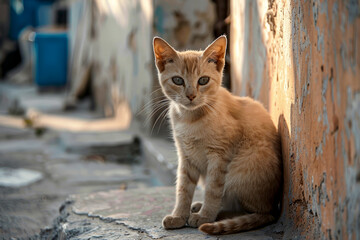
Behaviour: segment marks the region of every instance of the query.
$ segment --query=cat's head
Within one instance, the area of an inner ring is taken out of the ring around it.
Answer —
[[[166,41],[158,37],[154,37],[153,44],[155,57],[155,61],[158,72],[160,84],[165,95],[171,100],[175,102],[185,109],[192,110],[207,104],[214,98],[222,82],[222,74],[225,62],[226,44],[227,43],[226,36],[220,36],[203,51],[188,51],[180,52],[171,47]]]

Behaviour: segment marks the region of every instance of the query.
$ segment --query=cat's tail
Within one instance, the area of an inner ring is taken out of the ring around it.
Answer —
[[[260,227],[272,222],[276,219],[272,214],[263,214],[253,213],[249,214],[233,217],[235,218],[226,219],[211,223],[207,223],[203,224],[198,228],[203,232],[213,235],[224,234],[230,234],[239,232],[246,231]]]

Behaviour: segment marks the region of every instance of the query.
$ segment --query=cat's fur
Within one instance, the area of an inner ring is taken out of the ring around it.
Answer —
[[[162,39],[155,36],[153,43],[155,58],[160,84],[164,93],[170,100],[169,114],[179,161],[177,176],[176,199],[175,207],[171,215],[166,216],[163,220],[163,226],[167,229],[181,228],[187,224],[192,227],[199,227],[200,230],[209,234],[226,234],[244,231],[259,227],[274,221],[279,199],[282,176],[282,169],[279,136],[269,114],[259,102],[247,97],[238,97],[234,96],[221,86],[223,69],[225,64],[226,36],[222,36],[217,39],[203,51],[192,51],[178,52]],[[192,203],[193,194],[199,178],[204,179],[205,187],[204,203]],[[176,75],[184,80],[184,85],[176,85],[172,79]],[[209,82],[205,85],[199,85],[198,80],[204,76],[210,77]]]

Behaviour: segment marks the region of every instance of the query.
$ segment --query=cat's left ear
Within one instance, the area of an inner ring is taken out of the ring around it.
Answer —
[[[223,35],[219,37],[214,41],[204,50],[203,57],[205,57],[207,62],[211,63],[212,62],[216,64],[217,68],[218,71],[221,72],[224,66],[225,62],[225,58],[227,42],[227,39],[225,35]]]

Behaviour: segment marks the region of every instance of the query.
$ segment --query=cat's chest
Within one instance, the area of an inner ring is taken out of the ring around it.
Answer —
[[[196,123],[190,124],[182,122],[175,122],[173,126],[174,128],[174,133],[178,136],[185,139],[186,138],[190,140],[191,139],[195,140],[200,139],[205,137],[209,134],[209,130],[208,132],[201,123]]]
[[[210,144],[210,140],[212,137],[209,131],[205,131],[204,127],[191,125],[184,125],[178,124],[174,130],[175,136],[179,142],[181,148],[185,155],[190,158],[201,162],[206,161],[206,150]]]
[[[207,146],[206,142],[202,139],[196,138],[197,137],[192,137],[188,136],[190,137],[184,137],[179,139],[180,145],[183,152],[187,159],[193,163],[197,168],[201,170],[201,169],[205,170],[207,165],[207,157],[206,152]]]

